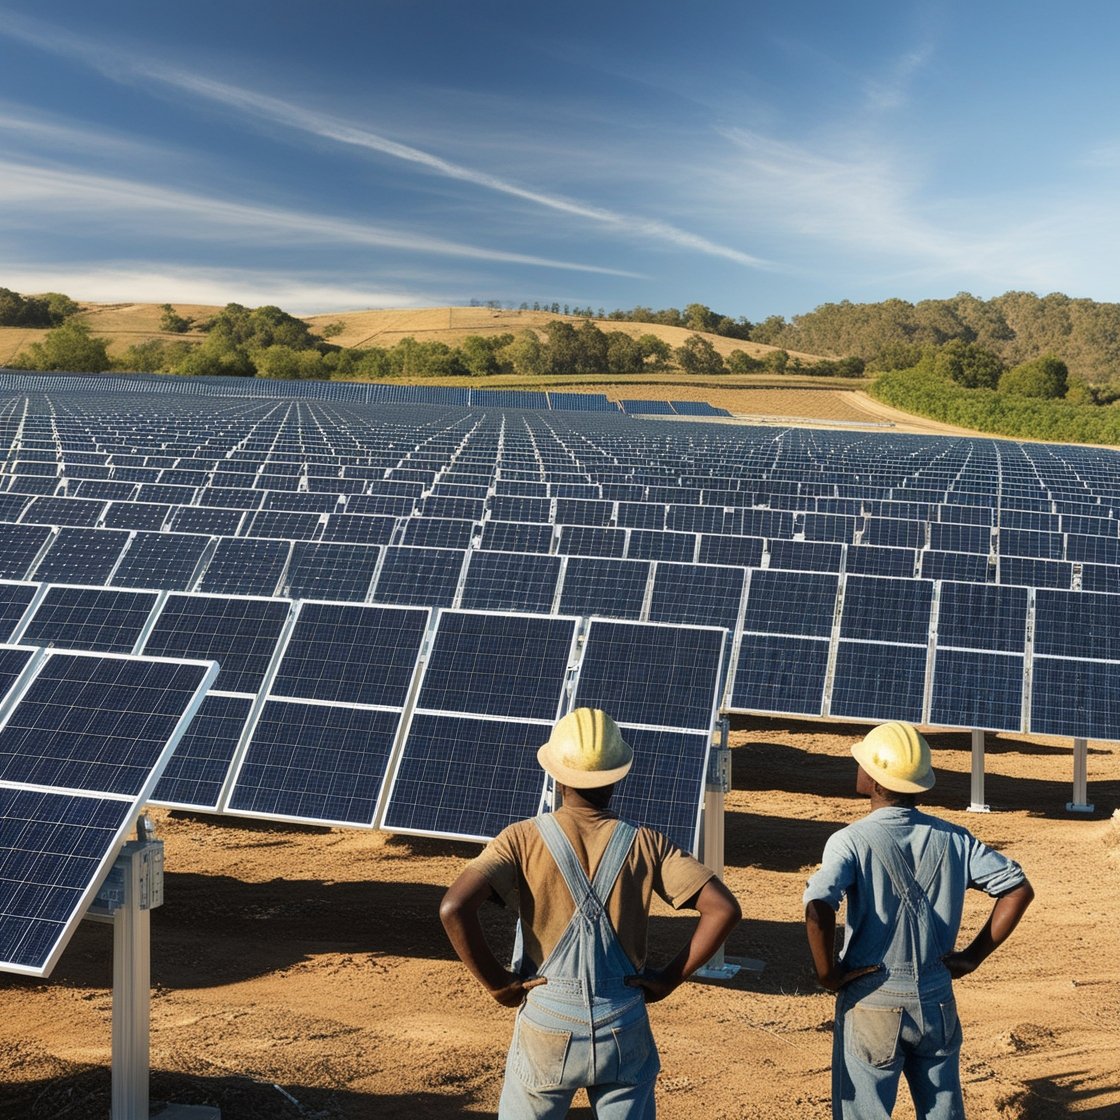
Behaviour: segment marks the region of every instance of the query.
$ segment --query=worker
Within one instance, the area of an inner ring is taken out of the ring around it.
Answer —
[[[600,1120],[644,1120],[655,1116],[654,1085],[660,1065],[645,1005],[665,998],[715,953],[741,916],[738,902],[712,872],[657,831],[619,818],[609,807],[612,790],[629,772],[634,754],[613,719],[600,709],[577,708],[559,720],[536,757],[553,780],[559,804],[556,811],[518,822],[503,830],[462,872],[443,897],[440,915],[452,945],[463,963],[501,1005],[518,1009],[499,1107],[499,1120],[539,1120],[566,1116],[576,1090],[586,1088],[593,1114]],[[669,964],[658,970],[646,966],[648,916],[654,891],[675,908],[694,908],[701,915],[687,943]],[[508,969],[501,965],[486,941],[479,919],[480,906],[493,897],[519,914],[523,956]]]
[[[961,1120],[964,1116],[959,1067],[961,1035],[952,982],[971,973],[1010,935],[1035,896],[1020,866],[976,839],[969,831],[918,811],[915,800],[935,784],[928,743],[910,723],[892,722],[877,727],[851,748],[859,767],[855,791],[870,798],[869,814],[829,837],[820,869],[810,877],[804,896],[808,941],[819,984],[837,995],[832,1064],[832,1116],[849,1120],[889,1120],[902,1074],[906,1076],[918,1120]],[[979,888],[996,899],[986,923],[967,947],[955,950],[966,888]],[[847,900],[845,939],[839,959],[834,959],[835,914],[843,897]]]

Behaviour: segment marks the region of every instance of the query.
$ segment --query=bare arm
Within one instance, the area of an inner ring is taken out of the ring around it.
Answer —
[[[699,892],[693,905],[700,917],[689,941],[665,968],[658,970],[646,969],[640,974],[628,979],[629,985],[643,988],[647,1003],[656,1002],[666,997],[715,954],[742,916],[739,904],[733,895],[718,878],[709,880]]]
[[[1034,891],[1029,881],[1025,881],[1019,886],[997,898],[987,921],[970,944],[963,950],[946,954],[942,959],[954,980],[972,972],[1001,944],[1009,937],[1034,898]]]
[[[479,918],[479,910],[492,893],[489,882],[475,870],[467,867],[445,893],[440,908],[440,918],[454,950],[460,959],[497,1002],[508,1007],[519,1007],[527,990],[545,982],[544,978],[524,981],[501,965],[488,945]]]
[[[818,983],[829,991],[837,991],[853,980],[878,970],[880,965],[867,966],[849,971],[840,970],[835,959],[835,944],[836,914],[829,905],[817,898],[806,904],[806,931]]]

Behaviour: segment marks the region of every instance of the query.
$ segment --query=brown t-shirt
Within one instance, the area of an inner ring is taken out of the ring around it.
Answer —
[[[539,966],[556,945],[575,911],[572,897],[554,860],[533,820],[523,820],[504,829],[469,866],[484,877],[507,906],[521,917],[526,957]],[[676,846],[661,833],[641,826],[608,900],[607,912],[624,951],[637,969],[644,967],[647,949],[647,927],[651,898],[654,891],[676,910],[692,899],[715,873]],[[592,879],[618,819],[608,810],[562,806],[553,814],[582,865]]]

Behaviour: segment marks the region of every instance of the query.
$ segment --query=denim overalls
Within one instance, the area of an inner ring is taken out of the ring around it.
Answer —
[[[538,1120],[565,1116],[577,1088],[586,1088],[594,1115],[601,1120],[650,1120],[655,1116],[654,1085],[660,1065],[650,1028],[642,989],[624,983],[636,971],[617,939],[604,905],[634,842],[637,826],[619,819],[591,883],[565,835],[550,813],[534,820],[572,895],[576,911],[558,942],[536,973],[549,981],[529,990],[517,1018],[499,1109],[499,1120]]]
[[[878,911],[888,910],[892,902],[898,907],[882,948],[880,969],[847,985],[838,995],[833,1056],[833,1116],[847,1120],[889,1120],[901,1075],[907,1078],[919,1120],[961,1120],[964,1116],[959,1073],[960,1032],[950,974],[941,959],[953,946],[940,944],[939,928],[928,895],[949,849],[948,833],[934,831],[916,870],[912,869],[888,829],[876,821],[865,819],[850,826],[888,874],[894,897],[876,899]],[[851,969],[876,960],[848,959],[844,965]],[[861,957],[870,950],[864,944]]]

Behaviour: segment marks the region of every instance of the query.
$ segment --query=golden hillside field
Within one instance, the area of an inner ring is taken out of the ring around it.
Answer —
[[[304,317],[314,331],[321,333],[329,324],[342,323],[343,330],[328,341],[344,347],[391,347],[405,337],[444,342],[454,347],[469,335],[491,335],[532,329],[542,334],[546,323],[560,318],[579,326],[583,318],[528,311],[494,310],[483,307],[444,307],[436,308],[353,311],[322,314]],[[120,354],[131,345],[152,338],[201,342],[206,336],[196,329],[180,335],[160,331],[161,305],[156,303],[109,304],[83,303],[80,316],[97,336],[108,339],[110,355]],[[683,328],[608,320],[590,320],[605,331],[617,330],[635,337],[651,333],[677,348],[692,332]],[[40,340],[47,331],[0,326],[0,367],[7,364],[32,342]],[[760,358],[775,347],[709,334],[705,336],[724,358],[738,348]],[[176,304],[171,306],[181,316],[201,323],[222,309],[218,306]],[[808,362],[816,361],[818,356],[790,352]]]

